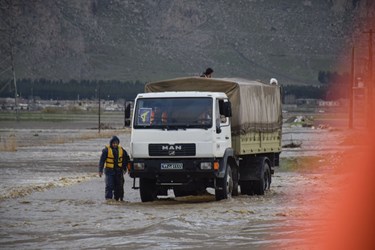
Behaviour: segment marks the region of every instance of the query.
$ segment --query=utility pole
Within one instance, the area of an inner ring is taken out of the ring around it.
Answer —
[[[11,62],[11,68],[13,80],[14,88],[15,108],[16,119],[18,122],[19,118],[18,101],[17,84],[16,80],[15,63],[14,64],[15,58],[14,54],[15,40],[15,26],[13,2],[11,1],[8,6],[10,15],[9,22],[9,46]]]
[[[354,63],[354,51],[355,49],[353,45],[352,49],[351,68],[351,78],[349,84],[349,129],[353,129],[353,113],[354,95],[355,78]]]
[[[100,86],[98,82],[98,103],[99,101],[98,110],[98,133],[102,132],[101,131],[101,105],[100,90]]]
[[[126,122],[127,114],[126,99],[124,101],[124,129],[126,126]]]
[[[15,101],[15,105],[16,119],[18,122],[19,118],[18,101],[17,85],[16,80],[16,76],[15,71],[14,62],[13,47],[11,47],[11,64],[13,78],[14,88],[15,94],[14,92]]]
[[[372,99],[373,81],[373,76],[372,47],[372,39],[373,31],[371,28],[369,31],[365,32],[363,32],[369,34],[369,56],[368,71],[367,90],[367,126],[370,130],[373,123],[372,113],[373,111]]]

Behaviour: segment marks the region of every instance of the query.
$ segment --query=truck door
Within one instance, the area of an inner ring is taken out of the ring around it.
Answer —
[[[225,102],[228,102],[228,100],[221,99],[217,99],[215,103],[215,120],[216,132],[216,146],[215,150],[216,152],[221,154],[221,157],[226,149],[231,147],[231,132],[230,121],[229,117],[226,116],[224,110]]]

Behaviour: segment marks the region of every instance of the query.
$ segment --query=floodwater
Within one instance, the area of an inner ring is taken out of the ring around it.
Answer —
[[[110,248],[133,249],[179,249],[206,248],[225,249],[229,248],[244,249],[302,249],[311,247],[323,232],[313,231],[313,225],[323,223],[313,217],[321,212],[321,207],[315,205],[331,191],[330,175],[335,160],[333,156],[340,148],[340,133],[336,131],[284,127],[284,144],[292,140],[302,143],[301,148],[284,150],[282,154],[283,159],[301,156],[320,156],[319,170],[296,170],[276,169],[270,189],[264,196],[249,196],[243,195],[216,202],[212,190],[208,190],[209,194],[203,196],[174,198],[172,193],[151,203],[141,203],[138,190],[132,190],[132,179],[126,174],[125,181],[125,202],[105,202],[104,197],[104,179],[97,176],[97,166],[101,150],[108,142],[109,138],[84,139],[68,139],[90,131],[70,129],[1,129],[1,140],[16,137],[17,151],[0,151],[0,249],[105,249]],[[117,134],[126,150],[130,140],[130,133],[118,130]],[[312,236],[311,242],[306,242],[298,235],[306,233]],[[50,138],[66,138],[58,143]],[[335,145],[327,144],[329,140],[335,141]]]

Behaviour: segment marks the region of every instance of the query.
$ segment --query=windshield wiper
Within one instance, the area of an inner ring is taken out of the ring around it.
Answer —
[[[184,129],[185,131],[185,128],[181,128],[177,126],[166,126],[166,129],[169,130],[175,130]]]
[[[185,130],[189,128],[198,129],[203,129],[207,130],[212,126],[209,124],[174,124],[172,125],[150,125],[152,126],[138,125],[134,126],[134,128],[141,129],[159,129],[164,131],[174,130],[178,131],[176,130],[182,129],[180,130]]]

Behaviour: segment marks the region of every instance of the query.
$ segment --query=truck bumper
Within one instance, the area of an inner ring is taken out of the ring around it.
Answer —
[[[217,175],[218,171],[214,169],[214,165],[215,159],[211,158],[191,159],[166,159],[134,159],[131,163],[129,173],[132,178],[142,178],[155,179],[157,185],[174,186],[186,185],[204,180],[206,182],[210,179],[214,179]]]

